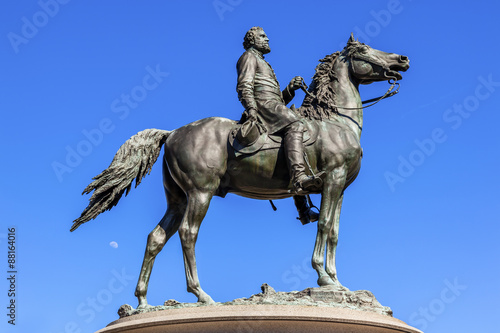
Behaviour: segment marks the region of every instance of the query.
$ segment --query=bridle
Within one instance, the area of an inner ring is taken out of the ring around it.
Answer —
[[[400,85],[395,77],[387,77],[386,73],[391,70],[386,65],[363,56],[358,53],[354,57],[354,55],[349,56],[351,67],[352,65],[352,60],[355,59],[363,60],[371,64],[379,66],[384,70],[384,74],[388,79],[388,83],[391,85],[384,95],[374,98],[363,101],[362,100],[362,104],[372,103],[368,105],[363,107],[346,107],[335,105],[330,105],[334,107],[347,110],[358,110],[370,107],[376,104],[382,100],[393,96],[399,92]],[[315,95],[308,91],[308,87],[302,78],[300,87],[306,94],[314,99],[316,99]],[[394,90],[395,86],[397,88]]]

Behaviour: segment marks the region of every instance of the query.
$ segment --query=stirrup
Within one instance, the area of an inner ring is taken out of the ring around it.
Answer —
[[[294,183],[294,189],[297,194],[301,194],[303,192],[307,190],[319,190],[323,184],[323,179],[325,175],[325,171],[322,171],[313,176],[307,176],[302,180],[300,180]]]
[[[299,212],[299,217],[296,218],[303,224],[301,225],[305,225],[311,222],[315,222],[319,220],[319,213],[317,213],[314,211],[309,207],[303,212]]]

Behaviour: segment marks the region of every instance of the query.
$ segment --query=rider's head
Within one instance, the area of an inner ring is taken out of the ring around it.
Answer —
[[[253,27],[245,34],[243,45],[246,51],[251,47],[253,47],[264,54],[268,54],[271,50],[269,46],[269,40],[263,29],[260,27]]]

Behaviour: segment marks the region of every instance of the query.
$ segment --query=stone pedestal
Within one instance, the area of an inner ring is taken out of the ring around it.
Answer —
[[[116,333],[120,332],[149,333],[163,333],[174,332],[178,333],[199,332],[209,333],[240,332],[247,332],[258,333],[262,332],[285,333],[311,332],[318,333],[326,332],[333,333],[423,333],[420,331],[407,325],[403,322],[390,316],[374,312],[332,307],[322,307],[302,305],[284,305],[253,304],[249,305],[218,305],[183,308],[175,308],[127,316],[113,322],[96,333]]]

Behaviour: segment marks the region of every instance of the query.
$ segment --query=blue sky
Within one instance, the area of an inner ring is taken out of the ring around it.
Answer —
[[[332,1],[252,1],[246,0],[194,1],[121,1],[6,1],[0,15],[1,78],[0,103],[3,124],[1,134],[2,163],[0,251],[2,274],[7,277],[7,228],[16,228],[16,326],[7,324],[8,280],[2,276],[0,288],[2,332],[94,332],[115,319],[120,304],[137,304],[134,292],[148,233],[156,226],[166,208],[161,179],[161,164],[157,163],[149,176],[113,209],[70,234],[69,227],[86,206],[88,197],[79,195],[93,177],[106,168],[122,143],[143,128],[174,129],[202,117],[215,116],[239,119],[242,109],[236,94],[236,62],[243,51],[242,38],[250,26],[262,26],[269,36],[272,52],[265,58],[272,64],[282,87],[297,74],[309,81],[320,58],[344,47],[350,33],[376,49],[407,55],[412,65],[402,80],[400,94],[365,111],[362,144],[364,154],[361,173],[346,191],[341,219],[337,261],[340,282],[352,290],[369,289],[382,304],[392,308],[396,317],[429,333],[497,331],[499,284],[498,163],[500,80],[497,3],[485,1],[436,1],[398,0],[342,2]],[[316,286],[316,275],[310,264],[317,224],[300,225],[291,199],[275,201],[279,211],[273,212],[268,202],[231,196],[213,199],[197,241],[197,260],[202,287],[218,302],[256,294],[264,282],[283,292]],[[156,259],[147,300],[156,306],[168,299],[195,303],[194,295],[187,293],[179,238],[174,235]],[[378,96],[389,87],[384,82],[361,87],[362,99]],[[304,94],[299,91],[294,101],[299,106]]]

